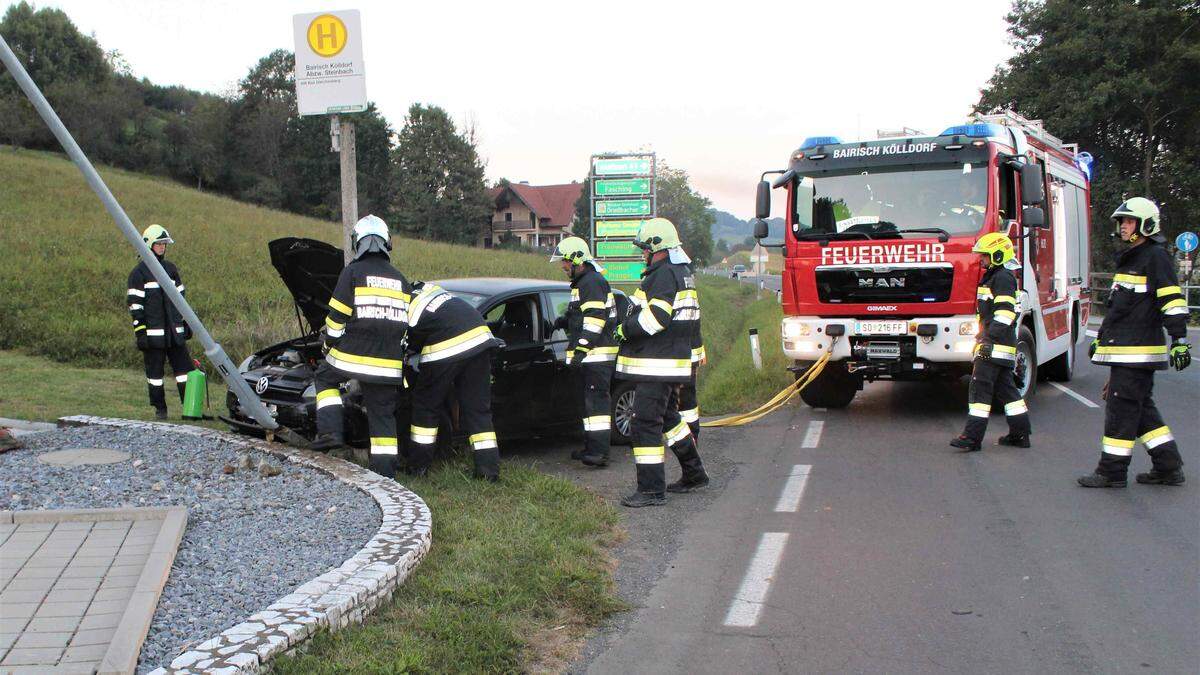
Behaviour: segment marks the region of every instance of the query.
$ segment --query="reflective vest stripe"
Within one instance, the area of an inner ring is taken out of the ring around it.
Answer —
[[[664,441],[667,446],[673,446],[682,441],[690,435],[690,429],[686,421],[680,421],[676,426],[664,434]]]
[[[1131,440],[1118,439],[1105,436],[1102,440],[1102,451],[1107,454],[1121,456],[1131,456],[1135,442]]]
[[[584,430],[588,432],[597,431],[607,431],[611,429],[611,417],[608,415],[595,416],[583,418],[583,422]]]
[[[1015,320],[1016,315],[1014,312],[1007,310],[998,310],[993,314],[993,319],[1005,325],[1012,325]]]
[[[1027,413],[1028,411],[1027,405],[1022,398],[1018,400],[1011,402],[1005,405],[1005,412],[1006,416],[1013,416]]]
[[[633,375],[640,375],[652,377],[690,377],[692,365],[691,359],[671,359],[635,358],[618,356],[617,363],[617,372]]]
[[[653,447],[634,447],[633,452],[636,464],[664,464],[665,447],[661,446],[655,446]]]
[[[336,298],[331,297],[329,301],[330,308],[348,316],[353,316],[353,309],[349,306],[343,303]]]
[[[971,403],[969,406],[969,415],[975,417],[987,418],[990,414],[991,408],[990,404],[980,403]]]
[[[445,359],[468,351],[494,339],[488,327],[484,325],[472,329],[453,338],[425,347],[419,357],[419,363],[425,363]]]
[[[680,410],[679,413],[684,422],[691,424],[699,421],[700,416],[698,407],[685,410]]]
[[[469,440],[474,450],[493,449],[498,447],[496,434],[493,432],[483,432],[469,436]]]
[[[1147,449],[1153,449],[1165,443],[1174,441],[1173,435],[1170,432],[1169,427],[1164,425],[1148,432],[1140,437],[1140,441],[1145,445]]]
[[[435,443],[438,431],[436,427],[431,428],[412,425],[410,428],[410,437],[413,442],[426,445]]]
[[[348,354],[332,348],[325,359],[332,366],[346,372],[392,378],[401,378],[403,362],[399,360],[370,357]]]
[[[590,350],[583,359],[581,363],[592,363],[611,362],[616,360],[619,349],[618,347],[598,347]]]
[[[1165,286],[1157,289],[1156,294],[1159,298],[1174,294],[1178,294],[1182,295],[1182,290],[1180,286]]]

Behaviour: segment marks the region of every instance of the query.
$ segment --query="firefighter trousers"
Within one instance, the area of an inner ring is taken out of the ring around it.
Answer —
[[[679,414],[688,425],[694,440],[698,446],[700,431],[700,414],[696,389],[697,377],[697,367],[693,365],[691,380],[681,385],[679,389]]]
[[[611,411],[611,384],[615,368],[614,361],[581,364],[584,408],[583,426],[585,437],[585,445],[584,456],[593,459],[607,461],[610,447],[612,422]]]
[[[681,417],[679,411],[679,385],[675,383],[638,381],[635,388],[631,426],[633,451],[637,474],[637,488],[640,493],[662,495],[666,490],[665,469],[665,447],[670,446],[681,465],[683,482],[693,482],[705,476],[703,465],[687,423]]]
[[[492,351],[488,350],[466,359],[448,363],[434,362],[420,365],[411,391],[412,411],[410,434],[407,457],[411,469],[426,469],[432,464],[439,426],[453,395],[458,404],[460,426],[471,445],[476,476],[488,479],[499,478],[499,451],[491,413],[491,369]]]
[[[393,477],[398,467],[398,442],[395,416],[400,390],[399,385],[359,381],[370,437],[370,470],[389,478]],[[344,408],[339,386],[350,378],[327,363],[320,363],[314,377],[317,394],[317,426],[319,434],[330,434],[344,440]]]
[[[187,373],[194,369],[194,365],[186,345],[178,345],[163,349],[148,349],[143,352],[143,357],[150,403],[157,410],[167,410],[164,389],[164,364],[169,361],[181,402],[184,396]]]
[[[982,359],[975,359],[969,390],[969,414],[963,435],[977,443],[981,443],[987,428],[989,416],[994,404],[1003,406],[1010,433],[1017,435],[1030,435],[1031,429],[1027,407],[1015,384],[1013,367],[1005,365],[998,365]]]
[[[1113,366],[1110,371],[1106,401],[1104,433],[1101,457],[1096,472],[1111,479],[1125,480],[1134,447],[1139,441],[1144,445],[1151,459],[1153,468],[1160,472],[1172,472],[1181,468],[1183,464],[1177,445],[1152,398],[1154,370]]]

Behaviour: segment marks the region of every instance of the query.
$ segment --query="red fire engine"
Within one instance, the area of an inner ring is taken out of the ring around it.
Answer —
[[[1039,376],[1069,381],[1089,314],[1089,155],[1047,133],[1039,122],[1009,112],[985,116],[930,137],[909,137],[845,143],[834,137],[809,137],[790,157],[787,169],[765,172],[757,193],[755,237],[766,238],[772,187],[786,189],[787,208],[784,248],[782,343],[798,374],[828,351],[831,358],[819,377],[800,394],[813,407],[845,407],[867,381],[957,377],[969,373],[978,327],[975,311],[977,282],[983,273],[971,246],[980,235],[994,231],[1006,232],[1018,247],[1016,275],[1020,284],[1017,368],[1029,396]],[[771,174],[781,174],[770,184],[764,178]]]

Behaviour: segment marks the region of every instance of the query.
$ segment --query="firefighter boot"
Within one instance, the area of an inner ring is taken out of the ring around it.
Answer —
[[[964,435],[961,435],[950,441],[949,445],[953,447],[961,449],[964,452],[971,452],[980,451],[982,448],[980,442],[972,439]]]
[[[998,445],[1023,448],[1031,448],[1030,438],[1028,435],[1012,433],[1011,432],[998,438]]]
[[[168,420],[168,411],[165,407],[163,408],[155,408],[155,420]]]
[[[710,479],[706,473],[699,476],[688,479],[681,478],[680,480],[671,483],[667,485],[666,490],[673,493],[686,493],[701,489],[709,485]]]
[[[709,479],[696,448],[694,440],[689,437],[677,447],[672,446],[672,450],[680,463],[682,470],[681,479],[665,486],[668,492],[679,493],[685,493],[700,489],[709,484]]]
[[[344,445],[344,440],[341,434],[329,433],[317,434],[309,449],[316,451],[323,452],[343,447]]]
[[[394,479],[397,470],[398,458],[394,455],[386,455],[378,453],[371,453],[369,457],[369,469],[373,472],[386,478]]]
[[[664,493],[652,493],[634,492],[621,499],[621,505],[631,508],[638,508],[648,506],[666,505],[666,499]]]
[[[1136,475],[1136,482],[1140,484],[1176,486],[1182,485],[1185,481],[1185,477],[1182,471],[1177,469],[1172,471],[1161,471],[1154,469],[1147,473],[1140,473]]]
[[[1088,475],[1079,477],[1077,481],[1080,486],[1088,488],[1125,488],[1127,485],[1127,481],[1124,477],[1118,478],[1111,478],[1099,473],[1093,473]]]

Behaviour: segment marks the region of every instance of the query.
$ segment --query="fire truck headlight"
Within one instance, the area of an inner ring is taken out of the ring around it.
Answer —
[[[811,341],[803,341],[796,343],[795,350],[801,352],[810,352],[814,351],[814,343]]]
[[[811,335],[811,327],[807,324],[800,321],[789,319],[784,319],[782,326],[782,331],[785,339],[793,340],[799,337],[805,337]]]
[[[971,353],[975,346],[975,340],[960,340],[956,342],[954,350],[958,353]]]
[[[961,323],[959,327],[959,335],[966,336],[973,336],[979,333],[979,324],[977,320],[972,320]]]

